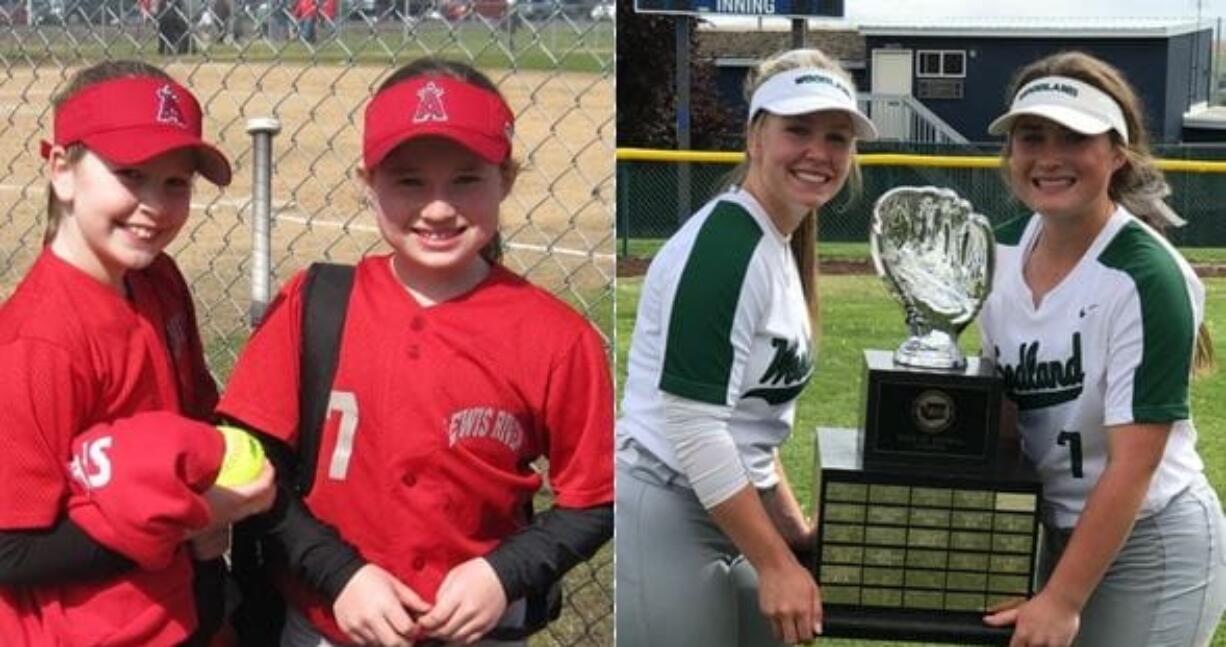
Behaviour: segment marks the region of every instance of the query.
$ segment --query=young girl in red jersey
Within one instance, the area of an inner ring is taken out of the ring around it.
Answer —
[[[502,627],[523,627],[528,598],[541,595],[572,566],[593,553],[612,533],[612,389],[605,351],[595,329],[568,306],[499,265],[495,253],[500,204],[512,188],[518,168],[511,156],[513,114],[493,83],[465,64],[426,59],[403,66],[383,83],[365,110],[361,176],[391,254],[370,256],[357,265],[316,463],[314,483],[294,517],[275,522],[268,536],[288,554],[290,575],[282,584],[290,608],[281,645],[455,643],[520,644],[520,636],[501,642]],[[290,280],[240,358],[218,410],[224,415],[291,446],[297,442],[299,387],[299,368],[303,275]],[[555,506],[529,521],[528,508],[543,480],[530,463],[546,456]],[[321,522],[340,535],[319,531]]]
[[[220,619],[220,583],[229,522],[270,506],[274,492],[271,469],[246,486],[230,490],[212,487],[224,446],[221,436],[201,422],[210,416],[218,394],[206,367],[188,288],[175,263],[163,252],[189,217],[193,178],[197,172],[219,185],[228,184],[232,172],[225,156],[201,139],[201,112],[195,97],[158,68],[137,62],[111,61],[79,71],[54,101],[54,140],[43,144],[50,177],[47,230],[43,252],[0,312],[0,483],[0,642],[6,645],[59,646],[162,646],[205,643]]]

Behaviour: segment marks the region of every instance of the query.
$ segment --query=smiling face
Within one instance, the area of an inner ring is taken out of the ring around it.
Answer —
[[[744,186],[766,209],[782,233],[790,234],[807,214],[830,201],[842,188],[848,177],[854,141],[852,122],[847,113],[840,111],[822,111],[796,116],[780,116],[765,114],[750,130],[747,150],[750,163]]]
[[[195,153],[189,149],[174,150],[137,165],[115,165],[86,150],[75,163],[69,160],[63,148],[57,147],[51,153],[50,163],[52,187],[64,213],[51,246],[53,253],[97,279],[118,289],[126,272],[147,267],[177,235],[188,218],[196,163]]]
[[[1088,135],[1078,133],[1047,119],[1033,116],[1024,116],[1017,119],[1009,135],[1008,175],[1014,194],[1030,208],[1046,217],[1068,221],[1085,218],[1105,218],[1113,211],[1114,205],[1108,191],[1112,175],[1125,164],[1125,157],[1108,134]]]
[[[513,184],[513,173],[484,160],[466,148],[446,138],[430,136],[412,139],[393,150],[373,169],[364,173],[382,235],[394,251],[398,272],[443,285],[475,285],[488,270],[488,265],[479,253],[497,232],[500,204]]]

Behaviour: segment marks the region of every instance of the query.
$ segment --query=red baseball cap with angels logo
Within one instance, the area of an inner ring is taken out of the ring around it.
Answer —
[[[167,152],[190,147],[197,152],[198,172],[219,187],[229,185],[232,175],[230,163],[221,151],[202,139],[202,112],[199,104],[189,90],[169,79],[145,76],[131,76],[104,81],[90,85],[64,100],[55,110],[53,142],[42,141],[41,154],[47,158],[53,145],[66,146],[80,143],[108,162],[125,165],[142,163]]]
[[[440,136],[456,141],[490,163],[500,164],[508,159],[511,153],[514,115],[499,94],[451,76],[441,75],[423,75],[404,80],[376,94],[365,110],[363,145],[363,162],[366,169],[373,169],[396,147],[413,138],[425,136]]]

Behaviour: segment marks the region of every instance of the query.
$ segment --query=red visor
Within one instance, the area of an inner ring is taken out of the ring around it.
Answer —
[[[54,144],[65,147],[79,143],[109,162],[126,165],[142,163],[167,152],[183,148],[193,148],[197,152],[199,173],[218,186],[229,185],[231,178],[231,167],[226,157],[217,148],[202,140],[202,114],[197,100],[187,89],[172,81],[150,77],[124,77],[91,85],[68,98],[55,111]],[[48,157],[53,143],[42,141],[42,156]]]
[[[510,155],[514,116],[499,95],[450,76],[420,76],[401,82],[379,93],[372,99],[365,112],[363,147],[363,161],[366,169],[373,169],[396,147],[412,138],[424,136],[439,136],[454,140],[492,164],[502,164]]]

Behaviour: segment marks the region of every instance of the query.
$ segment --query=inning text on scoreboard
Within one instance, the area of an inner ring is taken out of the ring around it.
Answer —
[[[810,17],[844,17],[844,0],[635,0],[635,11],[647,13],[663,13],[697,15],[707,15],[714,14],[748,16]]]

